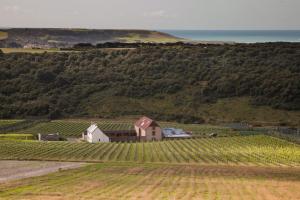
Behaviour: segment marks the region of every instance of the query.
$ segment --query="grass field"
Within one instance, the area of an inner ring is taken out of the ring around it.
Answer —
[[[31,134],[0,134],[0,140],[33,140],[35,139],[33,135]]]
[[[248,200],[275,200],[279,199],[284,200],[295,200],[300,198],[300,168],[272,167],[244,167],[238,166],[234,167],[220,166],[201,166],[150,164],[125,164],[103,163],[87,166],[82,168],[58,172],[44,176],[26,179],[0,184],[0,199],[7,200],[29,199],[33,200],[42,199],[62,200],[87,199],[106,199],[110,200],[129,199],[140,199],[144,200],[157,199],[183,199],[190,200],[195,199]]]
[[[4,53],[36,53],[53,52],[65,52],[67,51],[62,51],[58,49],[38,49],[22,48],[0,48],[3,52]]]
[[[8,37],[8,33],[6,32],[0,31],[0,40],[3,40],[7,38]]]
[[[73,137],[80,137],[82,132],[89,127],[91,122],[87,120],[56,120],[49,122],[41,123],[37,125],[21,131],[23,133],[37,134],[38,133],[53,133],[59,132],[62,136]],[[231,129],[224,127],[209,125],[180,124],[176,123],[168,122],[160,122],[159,124],[163,127],[174,127],[183,129],[191,132],[196,136],[206,136],[211,133],[217,133],[219,136],[238,135],[238,133],[231,130]],[[129,130],[133,129],[134,120],[95,120],[101,130]]]
[[[99,112],[103,116],[111,116],[112,113],[119,117],[119,113],[138,111],[143,111],[143,113],[159,113],[173,115],[180,113],[187,113],[192,116],[199,117],[205,120],[207,123],[218,124],[229,122],[239,122],[244,121],[253,124],[263,125],[264,126],[269,125],[280,126],[280,124],[286,124],[289,126],[300,126],[300,111],[293,111],[274,109],[268,106],[255,106],[251,104],[251,99],[247,97],[239,97],[219,99],[216,103],[210,103],[200,104],[196,109],[188,111],[185,104],[181,105],[176,105],[174,102],[178,101],[178,94],[171,95],[163,98],[152,98],[150,97],[137,99],[126,97],[113,98],[108,95],[105,96],[100,94],[95,93],[89,97],[89,101],[83,103],[91,116],[99,116]],[[182,98],[186,98],[183,95]]]
[[[146,37],[143,35],[133,33],[128,35],[127,37],[120,37],[116,39],[120,40],[124,42],[131,43],[139,42],[154,43],[172,43],[176,42],[183,41],[183,39],[176,38],[165,36],[165,37],[163,36],[159,33],[155,32],[151,32],[151,34],[150,34]]]
[[[95,162],[104,161],[127,162],[152,163],[181,163],[204,164],[242,165],[252,165],[275,166],[279,165],[286,166],[300,166],[300,146],[283,140],[267,136],[258,135],[256,136],[242,136],[207,139],[199,139],[138,143],[99,143],[95,144],[85,143],[55,142],[19,141],[0,141],[0,159],[21,160],[44,160],[67,161],[88,161]]]
[[[0,128],[4,126],[8,126],[16,124],[25,121],[23,120],[0,120]]]
[[[300,126],[300,111],[291,111],[275,109],[267,106],[257,106],[251,105],[251,100],[246,97],[240,97],[238,98],[230,98],[219,100],[214,104],[204,104],[197,109],[196,112],[201,114],[202,116],[206,116],[217,121],[223,121],[227,122],[238,121],[246,121],[253,124],[268,125],[275,125],[279,126],[280,123],[284,123],[290,126]]]

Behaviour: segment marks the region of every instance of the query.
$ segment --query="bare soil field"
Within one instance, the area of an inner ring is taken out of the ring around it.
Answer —
[[[1,161],[0,159],[0,183],[6,182],[8,181],[26,178],[31,177],[44,175],[50,173],[56,172],[61,170],[72,169],[83,166],[85,164],[83,163],[61,162],[55,162],[33,161]]]
[[[295,200],[300,199],[300,167],[280,167],[220,166],[216,165],[208,166],[197,165],[145,164],[102,163],[100,164],[95,164],[80,168],[55,173],[43,176],[9,182],[0,184],[0,199],[47,199],[55,200],[96,199],[108,199],[112,200],[127,199],[140,199],[144,200],[151,199],[177,199],[196,200],[200,199],[265,200],[286,200]]]

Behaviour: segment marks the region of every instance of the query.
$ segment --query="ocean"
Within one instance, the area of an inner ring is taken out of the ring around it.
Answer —
[[[158,30],[181,38],[200,41],[220,41],[227,42],[248,43],[252,43],[275,42],[300,42],[300,30]]]

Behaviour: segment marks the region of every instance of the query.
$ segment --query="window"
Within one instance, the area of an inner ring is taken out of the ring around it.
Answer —
[[[152,136],[155,136],[156,134],[156,132],[154,131],[152,131]]]

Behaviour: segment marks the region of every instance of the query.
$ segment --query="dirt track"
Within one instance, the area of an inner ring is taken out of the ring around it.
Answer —
[[[63,170],[77,168],[82,166],[86,164],[82,163],[62,162],[57,162],[35,161],[1,161],[0,159],[0,183],[5,182],[12,180],[14,180],[31,177],[44,175],[50,173],[56,172],[60,170]]]

